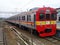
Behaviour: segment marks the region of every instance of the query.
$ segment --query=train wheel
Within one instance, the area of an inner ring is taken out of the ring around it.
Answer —
[[[33,34],[38,36],[40,34],[35,30],[33,30]]]

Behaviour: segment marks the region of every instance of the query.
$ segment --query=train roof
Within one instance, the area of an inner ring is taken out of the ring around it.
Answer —
[[[38,10],[39,8],[40,7],[36,7],[29,10],[30,11]]]
[[[18,14],[11,17],[10,18],[16,17],[22,15],[29,15],[33,13],[34,13],[34,15],[37,10],[41,10],[45,8],[49,8],[53,9],[55,8],[47,7],[43,7],[39,8],[33,8],[26,12],[22,12]]]

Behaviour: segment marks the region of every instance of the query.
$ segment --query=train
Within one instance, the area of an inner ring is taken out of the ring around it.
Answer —
[[[48,36],[52,36],[56,34],[56,19],[57,19],[57,13],[55,8],[52,8],[52,7],[41,7],[41,8],[31,9],[29,11],[26,11],[26,12],[22,12],[20,14],[18,14],[9,18],[8,17],[6,21],[11,22],[11,23],[18,24],[21,28],[29,28],[29,29],[32,29],[32,32],[34,32],[34,33],[37,32],[40,37],[48,37]],[[31,31],[31,30],[30,31]]]

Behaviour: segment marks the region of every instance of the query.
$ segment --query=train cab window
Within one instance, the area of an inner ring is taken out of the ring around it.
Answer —
[[[40,20],[44,20],[45,17],[44,14],[40,14]]]
[[[50,14],[46,14],[46,20],[50,20]]]
[[[25,16],[22,16],[22,20],[25,20]]]
[[[51,17],[52,20],[56,20],[56,15],[54,14],[52,14]]]

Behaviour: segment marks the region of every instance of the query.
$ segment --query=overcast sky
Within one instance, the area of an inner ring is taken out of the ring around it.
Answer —
[[[6,12],[11,11],[9,12],[14,12],[18,11],[21,12],[22,11],[26,11],[28,9],[36,7],[43,7],[44,4],[47,8],[48,7],[59,8],[60,6],[60,0],[0,0],[0,12],[2,11]],[[11,14],[6,14],[0,13],[0,18],[1,17],[8,17],[13,15]]]

